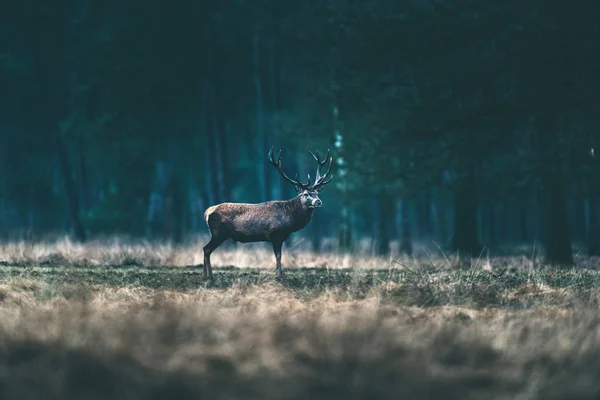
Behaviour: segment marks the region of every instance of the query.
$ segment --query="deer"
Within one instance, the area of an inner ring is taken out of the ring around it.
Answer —
[[[224,202],[207,208],[204,215],[211,237],[210,241],[203,247],[204,261],[204,280],[213,280],[210,256],[227,238],[239,243],[262,242],[271,243],[275,257],[276,265],[275,271],[278,280],[283,280],[283,272],[281,264],[281,256],[283,244],[291,234],[305,228],[311,220],[315,209],[322,207],[322,202],[317,194],[331,181],[330,174],[333,160],[328,149],[325,159],[320,158],[318,152],[309,151],[317,163],[315,182],[311,184],[311,177],[308,173],[308,183],[302,183],[298,178],[298,173],[293,180],[282,169],[282,150],[280,149],[277,161],[273,157],[273,146],[268,153],[270,164],[275,167],[283,179],[293,185],[298,194],[293,198],[285,200],[272,200],[260,203],[240,203]],[[325,173],[321,175],[321,169],[328,163],[328,167]]]

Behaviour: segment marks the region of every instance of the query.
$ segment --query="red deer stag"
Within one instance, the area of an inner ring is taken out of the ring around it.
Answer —
[[[332,180],[327,178],[331,170],[332,160],[328,150],[326,157],[322,161],[317,154],[310,153],[317,162],[317,171],[314,184],[311,184],[310,173],[308,177],[308,183],[304,184],[298,180],[298,174],[293,180],[283,172],[281,162],[281,149],[277,161],[273,159],[273,147],[268,154],[270,162],[287,182],[293,184],[298,194],[295,198],[284,200],[274,200],[256,204],[242,203],[222,203],[208,208],[205,212],[204,216],[211,235],[211,240],[203,247],[204,257],[204,279],[212,279],[212,272],[210,260],[211,253],[227,239],[242,243],[255,242],[271,242],[276,260],[276,271],[278,279],[283,279],[283,273],[281,263],[281,251],[283,243],[292,233],[300,230],[307,226],[311,219],[315,208],[321,207],[322,203],[317,194]],[[329,161],[327,173],[321,176],[321,169]]]

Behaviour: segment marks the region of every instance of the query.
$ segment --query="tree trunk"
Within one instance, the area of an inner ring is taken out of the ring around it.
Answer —
[[[312,235],[312,250],[315,252],[319,252],[321,249],[322,242],[321,229],[321,224],[320,219],[316,216],[312,218],[311,223],[312,227],[311,231]]]
[[[271,39],[269,66],[270,87],[271,109],[272,124],[271,125],[273,131],[277,132],[281,132],[281,111],[282,113],[280,94],[281,96],[281,88],[280,76],[278,73],[278,68],[279,64],[278,59],[277,44],[275,39]],[[273,199],[281,199],[282,194],[281,187],[281,180],[276,179],[271,183],[272,193],[271,195]],[[266,148],[268,147],[268,142]]]
[[[576,191],[574,201],[575,199],[575,214],[574,219],[573,234],[573,238],[579,242],[585,242],[586,238],[586,232],[585,205],[585,201],[581,193],[575,187],[573,191]]]
[[[539,127],[539,148],[541,163],[541,179],[544,195],[543,230],[543,239],[546,256],[545,263],[565,267],[574,266],[567,216],[566,196],[560,157],[560,152],[556,129],[558,128],[556,116],[545,114],[538,119]]]
[[[168,237],[176,243],[180,243],[183,235],[182,219],[182,215],[184,212],[184,204],[181,186],[178,177],[172,172],[168,184],[166,191],[166,200],[168,220]]]
[[[261,77],[260,60],[260,38],[258,33],[253,34],[253,56],[254,78],[256,101],[256,134],[257,132],[259,154],[264,155],[268,152],[269,146],[269,141],[268,136],[264,128],[263,97],[263,85]],[[261,201],[269,201],[271,189],[270,182],[270,172],[266,167],[266,162],[260,162],[258,166],[258,176],[260,187]]]
[[[394,202],[392,196],[387,191],[383,190],[379,193],[376,210],[377,221],[376,228],[376,254],[383,256],[388,255],[390,251],[390,226],[393,221],[393,216],[395,215],[394,208]]]
[[[418,200],[419,230],[419,238],[426,238],[430,237],[432,232],[431,213],[431,196],[429,188],[426,188],[419,201]]]
[[[519,210],[520,218],[519,222],[520,226],[520,238],[522,243],[526,243],[529,242],[530,238],[528,227],[527,211],[527,207],[524,201],[519,201]]]
[[[228,140],[228,134],[227,125],[222,111],[222,107],[218,107],[215,111],[216,124],[217,130],[215,133],[217,140],[216,140],[218,147],[216,150],[218,155],[219,164],[218,165],[219,174],[218,174],[220,193],[223,201],[231,201],[231,186],[229,170],[230,161],[229,163]]]
[[[489,238],[488,238],[490,247],[491,246],[495,246],[496,244],[496,229],[495,212],[495,208],[493,203],[490,203],[487,208],[488,214],[488,232]]]
[[[477,202],[476,198],[474,168],[469,166],[466,174],[460,178],[455,189],[454,202],[454,231],[452,247],[454,251],[458,251],[460,255],[471,256],[478,256],[481,251],[482,247],[479,241],[477,225]]]
[[[206,52],[207,71],[205,76],[204,83],[205,115],[208,152],[210,167],[210,179],[212,195],[215,203],[223,202],[225,197],[224,188],[225,185],[224,180],[223,148],[222,150],[219,128],[219,122],[217,112],[217,100],[215,83],[215,72],[213,54],[213,41],[210,29],[206,28],[204,34],[204,41]]]
[[[73,177],[71,166],[68,157],[66,146],[58,130],[58,126],[56,127],[55,140],[59,162],[68,200],[70,214],[73,225],[75,237],[78,241],[84,242],[87,236],[80,215],[79,200],[75,183]]]
[[[588,217],[587,236],[587,240],[588,256],[600,256],[600,228],[598,218],[598,199],[595,188],[590,191],[590,196],[587,201],[588,205],[587,209]]]
[[[350,213],[350,208],[346,203],[342,203],[340,210],[340,225],[338,231],[338,247],[341,252],[346,252],[351,250],[352,245],[352,231]]]
[[[413,251],[410,226],[410,213],[409,204],[407,200],[404,199],[397,202],[397,207],[399,216],[400,238],[399,249],[400,253],[410,256],[412,255]]]
[[[544,237],[544,245],[546,256],[545,262],[552,265],[567,266],[571,266],[574,264],[568,228],[566,206],[566,198],[562,178],[558,175],[545,172],[542,176],[542,183],[544,187],[545,197],[545,209],[544,218],[545,222]]]
[[[351,218],[350,201],[348,193],[347,166],[344,160],[344,139],[339,127],[339,110],[335,104],[332,109],[332,120],[334,131],[335,146],[338,152],[337,156],[336,165],[339,171],[338,176],[340,177],[336,185],[340,189],[341,195],[340,220],[340,225],[338,229],[338,247],[340,252],[347,252],[351,250],[352,246],[353,219]]]
[[[438,222],[437,223],[437,230],[438,232],[437,239],[444,243],[448,242],[449,235],[448,231],[449,231],[448,205],[447,196],[445,195],[445,191],[439,190],[437,194],[436,211],[435,218]]]
[[[79,143],[79,159],[80,181],[80,188],[81,210],[85,213],[89,209],[90,205],[90,188],[88,172],[86,157],[86,153],[85,136],[80,134]]]
[[[204,148],[204,158],[205,162],[204,169],[204,186],[205,198],[207,203],[207,207],[217,204],[218,202],[215,195],[214,188],[214,172],[213,174],[214,167],[211,147],[210,144],[210,135],[209,137],[209,142]]]
[[[148,223],[148,235],[151,239],[160,238],[164,232],[166,224],[165,225],[166,215],[165,199],[166,177],[166,167],[164,163],[158,160],[155,164],[154,180],[148,204],[148,213],[147,217]]]
[[[439,204],[438,192],[436,191],[434,196],[432,196],[431,207],[432,232],[432,237],[431,239],[435,240],[439,240],[441,231],[440,227]],[[428,242],[432,242],[429,239]]]

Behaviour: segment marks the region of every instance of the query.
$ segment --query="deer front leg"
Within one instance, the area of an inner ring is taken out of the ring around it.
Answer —
[[[272,243],[275,256],[276,260],[276,274],[278,279],[281,280],[283,279],[283,273],[281,265],[281,254],[282,246],[283,242],[279,241],[273,241]]]
[[[204,257],[204,278],[205,280],[209,279],[212,280],[212,270],[210,260],[210,256],[212,252],[226,240],[227,236],[223,235],[217,235],[212,237],[208,244],[205,245],[203,249]]]
[[[207,251],[206,246],[204,249],[204,259],[203,272],[203,276],[204,280],[211,279],[212,281],[212,269],[210,263],[210,251]]]

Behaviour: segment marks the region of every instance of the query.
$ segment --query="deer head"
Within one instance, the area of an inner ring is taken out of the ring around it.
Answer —
[[[281,160],[282,151],[280,148],[277,162],[273,157],[273,148],[271,148],[268,155],[270,162],[278,171],[285,180],[294,185],[295,189],[299,194],[300,200],[303,205],[309,208],[314,208],[321,207],[322,203],[318,196],[318,192],[322,190],[325,185],[331,181],[331,178],[327,179],[330,173],[332,165],[332,158],[330,155],[329,149],[326,156],[322,161],[320,158],[317,150],[316,154],[310,152],[313,157],[317,162],[317,170],[314,185],[311,181],[310,173],[308,176],[308,181],[306,184],[299,181],[297,173],[294,179],[289,178],[282,169]],[[329,160],[329,165],[325,174],[321,175],[321,169]]]

